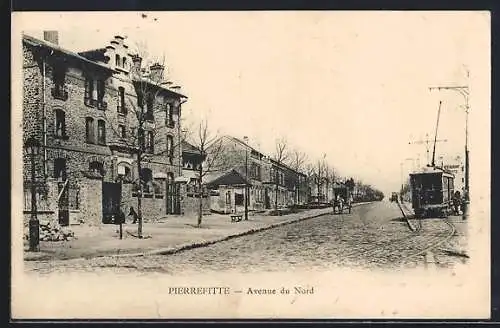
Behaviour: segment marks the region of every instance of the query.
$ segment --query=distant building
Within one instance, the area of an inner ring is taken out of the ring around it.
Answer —
[[[459,190],[462,195],[464,193],[465,181],[465,164],[463,160],[462,156],[458,155],[452,157],[444,158],[441,163],[437,163],[445,169],[450,172],[454,174],[455,178],[454,183],[454,187],[455,191]]]
[[[277,204],[279,208],[297,204],[307,203],[308,198],[307,179],[306,175],[296,171],[284,164],[279,164],[268,156],[239,139],[231,136],[224,136],[219,139],[222,144],[222,151],[211,169],[211,173],[206,180],[207,185],[211,190],[211,198],[212,210],[224,213],[244,212],[245,186],[249,186],[249,196],[248,207],[250,211],[260,211],[274,208],[277,194]]]
[[[196,147],[184,140],[181,142],[182,154],[182,176],[178,179],[184,183],[185,183],[184,191],[183,195],[185,195],[182,200],[182,208],[183,214],[190,216],[195,216],[199,210],[199,199],[200,195],[199,190],[199,170],[205,159],[206,155],[201,153]],[[210,199],[207,190],[203,190],[201,197],[203,198],[202,211],[205,213],[210,211]]]

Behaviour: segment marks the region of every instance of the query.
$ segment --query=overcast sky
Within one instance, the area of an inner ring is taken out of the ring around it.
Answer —
[[[342,175],[353,176],[388,193],[399,188],[401,182],[400,163],[405,162],[405,171],[415,165],[404,159],[420,157],[420,164],[426,165],[426,145],[408,145],[409,142],[425,138],[426,133],[433,139],[439,101],[443,101],[438,137],[449,141],[437,144],[437,155],[463,154],[465,113],[459,106],[464,101],[458,93],[427,90],[432,85],[462,85],[467,82],[466,69],[470,70],[471,102],[471,144],[489,145],[489,45],[489,16],[484,13],[447,12],[289,12],[151,12],[144,18],[140,12],[105,13],[23,13],[17,25],[34,36],[42,37],[42,29],[58,29],[60,44],[68,49],[78,51],[105,46],[116,34],[127,35],[127,42],[146,41],[150,52],[156,55],[165,54],[169,77],[181,85],[189,100],[184,106],[186,116],[191,122],[208,115],[212,129],[238,137],[249,136],[251,143],[270,153],[277,137],[286,136],[291,146],[306,152],[311,160],[316,160],[325,152],[329,161]]]

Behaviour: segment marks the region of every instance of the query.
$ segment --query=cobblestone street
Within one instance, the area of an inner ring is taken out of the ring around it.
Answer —
[[[412,232],[401,218],[401,214],[396,204],[387,202],[377,202],[353,208],[352,214],[335,215],[331,214],[279,227],[242,237],[235,238],[209,246],[180,252],[173,255],[161,255],[119,258],[115,257],[107,257],[46,262],[36,261],[25,262],[26,270],[44,273],[53,272],[110,270],[120,272],[126,271],[159,272],[178,275],[195,272],[236,270],[240,272],[263,271],[288,271],[297,268],[316,270],[328,269],[340,266],[364,268],[393,269],[400,267],[413,267],[426,264],[428,253],[426,249],[442,241],[453,233],[452,226],[443,220],[430,219],[423,222],[421,231],[417,233]],[[446,265],[458,261],[453,257],[440,252],[440,265]]]

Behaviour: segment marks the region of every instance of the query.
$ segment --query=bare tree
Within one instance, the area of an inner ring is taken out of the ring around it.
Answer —
[[[318,160],[317,161],[317,162],[313,164],[309,164],[307,168],[309,178],[317,189],[317,192],[318,202],[320,201],[321,193],[321,189],[326,179],[327,172],[326,171],[326,154],[323,154],[322,158]]]
[[[290,153],[290,158],[288,162],[289,166],[294,170],[299,173],[303,173],[305,169],[306,164],[307,160],[307,155],[303,152],[297,149],[295,149]],[[300,200],[300,196],[301,186],[300,175],[296,182],[296,203],[298,204]]]
[[[143,238],[143,227],[142,200],[147,181],[143,175],[143,162],[154,162],[157,157],[166,157],[172,165],[176,148],[181,146],[179,141],[168,140],[166,130],[170,126],[175,110],[180,118],[180,106],[185,97],[163,96],[168,92],[163,84],[164,80],[164,57],[158,60],[154,58],[148,53],[146,44],[137,44],[137,54],[133,56],[129,76],[132,87],[128,90],[121,91],[118,108],[118,112],[125,115],[125,125],[121,126],[121,130],[116,126],[109,124],[114,134],[120,141],[121,145],[134,154],[138,177],[134,181],[137,191],[138,238]],[[158,118],[157,113],[165,113]]]
[[[325,181],[326,183],[327,197],[329,192],[331,189],[333,194],[333,190],[336,179],[336,175],[335,170],[332,166],[328,165],[325,160],[324,164],[323,162]],[[325,200],[329,201],[329,198]]]
[[[274,172],[275,177],[275,196],[274,209],[277,210],[278,206],[278,192],[280,180],[280,167],[288,160],[289,156],[287,149],[288,142],[285,138],[281,138],[276,140],[275,148],[275,152],[273,155],[273,159],[276,164]]]
[[[203,188],[205,184],[204,179],[207,173],[212,172],[214,165],[218,160],[223,150],[223,145],[222,140],[216,133],[212,133],[209,128],[208,119],[204,119],[199,124],[192,138],[192,144],[199,152],[203,159],[202,165],[199,165],[197,175],[197,195],[199,198],[197,224],[198,228],[201,226],[203,214]]]

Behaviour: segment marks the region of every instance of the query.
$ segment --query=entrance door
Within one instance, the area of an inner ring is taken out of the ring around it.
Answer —
[[[67,183],[63,182],[59,182],[58,185],[58,193],[60,196],[58,200],[58,220],[60,225],[63,226],[68,226],[69,224],[69,196],[68,187]]]
[[[120,210],[121,196],[121,183],[103,182],[102,185],[102,206],[103,216],[102,223],[112,223],[113,216],[116,217]]]
[[[265,192],[265,207],[266,209],[270,209],[270,199],[268,190],[266,187]]]
[[[180,214],[180,184],[172,182],[173,181],[167,181],[167,185],[166,206],[166,214]]]

